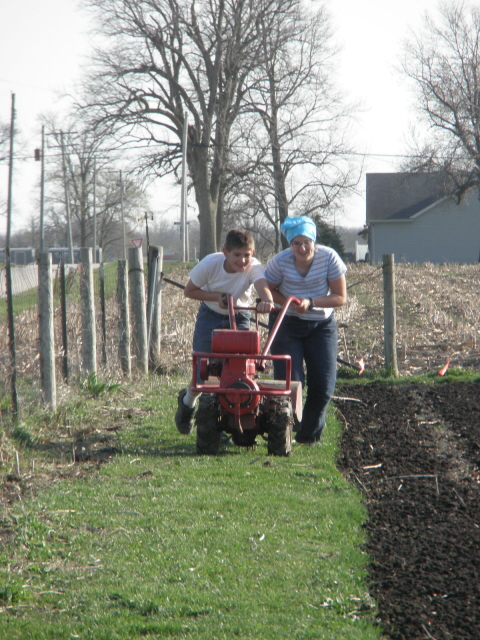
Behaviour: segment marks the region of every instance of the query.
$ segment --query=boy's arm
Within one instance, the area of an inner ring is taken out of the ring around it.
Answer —
[[[265,278],[260,278],[254,282],[254,286],[261,300],[261,301],[257,306],[257,311],[260,313],[268,313],[271,311],[273,304],[272,294]]]
[[[223,300],[223,293],[211,292],[204,290],[197,286],[190,280],[186,284],[184,291],[184,297],[191,299],[201,301],[217,302],[220,308],[227,309],[228,307]]]

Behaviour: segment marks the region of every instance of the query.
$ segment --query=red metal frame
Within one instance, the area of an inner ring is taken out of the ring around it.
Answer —
[[[260,354],[248,354],[193,352],[192,367],[192,391],[199,392],[233,396],[235,400],[234,404],[238,406],[241,397],[250,396],[291,396],[291,359],[289,355],[266,355],[269,349],[289,306],[293,302],[300,305],[300,300],[294,297],[288,297],[281,309],[275,309],[271,311],[278,311],[279,314],[266,343]],[[256,371],[262,371],[266,369],[262,363],[266,361],[284,360],[286,364],[286,372],[285,389],[270,389],[262,387],[262,380],[254,381],[259,388],[247,389],[243,388],[239,389],[212,384],[200,384],[196,381],[199,362],[202,358],[221,360],[225,361],[231,359],[254,360]],[[228,301],[230,328],[236,331],[235,310],[252,310],[257,312],[257,307],[234,307],[233,298],[229,294]],[[258,330],[258,312],[255,317],[257,330]],[[247,413],[251,410],[247,407],[243,413]]]

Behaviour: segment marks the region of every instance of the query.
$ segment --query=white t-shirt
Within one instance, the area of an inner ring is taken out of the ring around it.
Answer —
[[[261,263],[253,256],[248,267],[244,272],[229,273],[224,269],[225,257],[221,252],[207,255],[189,272],[189,277],[194,285],[208,292],[227,293],[233,296],[234,306],[250,306],[251,286],[258,280],[266,277]],[[228,309],[221,309],[217,302],[209,301],[203,302],[215,312],[228,316]]]

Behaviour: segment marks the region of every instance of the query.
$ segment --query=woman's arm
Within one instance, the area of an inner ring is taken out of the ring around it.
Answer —
[[[280,292],[277,287],[279,285],[268,285],[272,293],[273,301],[279,305],[283,305],[286,301],[286,297],[282,294]],[[296,312],[301,313],[307,311],[310,303],[310,298],[298,298],[301,300],[301,304],[299,305],[294,304],[293,306]]]
[[[346,279],[344,274],[338,278],[328,282],[330,291],[327,295],[313,298],[313,306],[321,308],[334,308],[342,306],[346,303],[347,299]]]
[[[343,306],[346,302],[347,298],[346,285],[346,280],[344,274],[337,279],[328,282],[330,291],[327,295],[313,298],[313,307],[322,308],[333,308]],[[276,285],[269,285],[275,303],[283,305],[286,299],[278,290]],[[294,305],[295,311],[299,313],[303,313],[309,310],[310,302],[310,298],[300,298],[302,304],[298,305]]]

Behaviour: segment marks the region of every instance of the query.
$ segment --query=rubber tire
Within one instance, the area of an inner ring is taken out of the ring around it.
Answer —
[[[197,454],[202,455],[214,455],[218,454],[220,443],[221,430],[219,428],[220,424],[219,419],[219,405],[218,398],[212,394],[202,394],[199,401],[199,406],[195,416],[196,424],[196,446]]]
[[[242,433],[236,430],[231,433],[233,443],[238,446],[250,448],[254,448],[256,443],[256,432],[253,430],[247,430]]]
[[[269,402],[266,416],[268,428],[267,430],[268,436],[267,443],[269,455],[280,456],[289,456],[292,449],[292,443],[293,411],[291,399],[283,397],[273,397]]]

